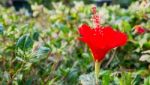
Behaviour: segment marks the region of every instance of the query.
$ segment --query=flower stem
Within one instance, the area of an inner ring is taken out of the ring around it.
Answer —
[[[100,70],[100,66],[101,62],[98,62],[96,59],[95,64],[95,73],[96,85],[100,85],[97,83],[99,82],[98,75]]]

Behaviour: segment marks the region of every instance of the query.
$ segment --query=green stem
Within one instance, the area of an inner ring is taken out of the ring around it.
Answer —
[[[95,61],[95,73],[96,85],[100,85],[98,84],[99,80],[98,78],[99,76],[98,75],[100,70],[100,66],[101,62]]]

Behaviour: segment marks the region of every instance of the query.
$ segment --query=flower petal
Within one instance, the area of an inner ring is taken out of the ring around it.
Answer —
[[[92,30],[88,25],[84,24],[79,28],[79,32],[81,36],[90,36],[91,33],[92,35]]]
[[[111,49],[116,47],[125,45],[125,44],[127,41],[127,35],[121,32],[113,30],[113,28],[109,26],[103,27],[98,27],[94,29],[91,29],[88,25],[84,24],[79,28],[79,34],[80,32],[81,36],[80,40],[86,43],[90,48],[92,52],[94,59],[94,60],[98,60],[99,61],[103,60],[103,59],[108,51],[111,50]]]

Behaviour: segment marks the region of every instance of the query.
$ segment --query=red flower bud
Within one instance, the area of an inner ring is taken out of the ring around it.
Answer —
[[[135,33],[140,34],[144,34],[146,30],[140,25],[135,25],[137,26],[134,26]]]

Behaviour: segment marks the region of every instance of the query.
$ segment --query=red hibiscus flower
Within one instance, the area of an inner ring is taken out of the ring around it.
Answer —
[[[109,53],[109,49],[110,51],[111,49],[116,47],[125,45],[125,44],[127,41],[127,35],[121,32],[115,31],[109,26],[102,27],[102,26],[97,27],[93,29],[91,29],[88,25],[84,24],[79,28],[79,32],[81,36],[80,39],[80,40],[86,43],[90,48],[93,54],[94,60],[99,62],[104,59],[105,56],[108,51]]]
[[[100,85],[98,83],[98,75],[99,69],[101,62],[104,58],[107,52],[108,52],[112,49],[116,47],[125,45],[125,44],[127,41],[127,35],[121,32],[113,30],[113,28],[109,26],[104,26],[104,27],[100,25],[100,18],[97,14],[96,11],[96,7],[94,7],[92,8],[93,14],[92,18],[94,26],[93,29],[89,26],[85,24],[83,24],[80,28],[79,26],[79,30],[80,36],[81,34],[80,40],[86,43],[90,48],[93,55],[93,57],[95,61],[95,73],[96,85]]]
[[[140,25],[136,25],[135,27],[134,25],[135,33],[140,34],[144,34],[146,30]]]
[[[113,30],[112,27],[108,26],[102,27],[104,26],[100,26],[99,20],[100,21],[99,17],[100,18],[96,13],[96,7],[93,7],[92,9],[93,13],[92,20],[93,18],[93,22],[95,27],[93,27],[93,29],[89,26],[85,24],[84,24],[79,28],[79,32],[81,36],[80,39],[82,41],[86,43],[90,48],[93,54],[94,60],[99,62],[104,59],[105,56],[107,52],[113,48],[120,46],[126,45],[125,44],[127,41],[127,35],[121,32]]]

